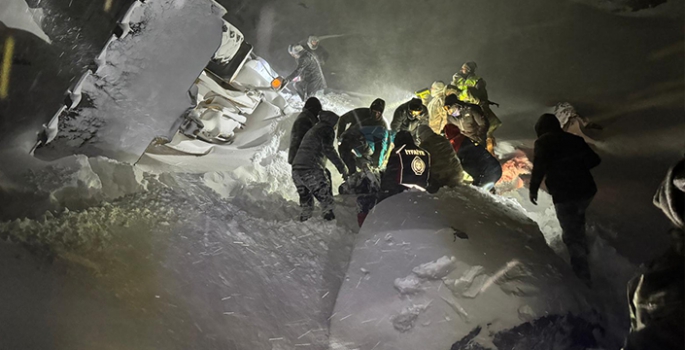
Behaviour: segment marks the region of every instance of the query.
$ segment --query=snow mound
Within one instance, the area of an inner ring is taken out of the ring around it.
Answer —
[[[442,191],[436,196],[419,193],[403,193],[380,203],[368,217],[357,238],[346,280],[340,290],[331,324],[331,348],[336,349],[448,349],[479,326],[488,329],[473,342],[493,349],[494,335],[549,315],[591,315],[586,289],[573,274],[568,266],[551,250],[534,222],[525,217],[515,201],[498,203],[491,196],[471,188],[460,188],[452,191]]]

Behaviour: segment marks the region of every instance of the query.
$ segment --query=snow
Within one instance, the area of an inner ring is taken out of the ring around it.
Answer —
[[[44,15],[42,9],[30,9],[25,0],[5,0],[0,6],[0,21],[7,27],[28,31],[49,44],[51,41],[47,34],[41,29],[41,23]]]
[[[74,153],[96,154],[133,162],[139,158],[154,137],[169,135],[172,124],[191,104],[187,91],[219,46],[221,39],[221,20],[218,14],[220,10],[206,1],[188,2],[162,0],[143,3],[131,13],[132,32],[121,40],[115,40],[108,45],[105,59],[108,64],[86,79],[82,91],[86,98],[78,109],[60,120],[60,131],[56,139],[43,152],[50,154],[52,159]]]
[[[356,240],[346,279],[340,290],[331,324],[331,346],[335,349],[391,349],[448,348],[479,325],[487,328],[487,334],[494,335],[547,315],[573,314],[589,318],[596,306],[590,293],[575,277],[568,266],[547,245],[535,222],[520,216],[524,212],[513,203],[500,203],[491,196],[471,188],[460,188],[452,191],[442,191],[436,196],[418,193],[404,193],[381,202],[367,218]],[[482,346],[491,345],[494,339],[482,335],[479,341]],[[455,228],[469,236],[463,239],[456,236]],[[367,320],[375,320],[374,327],[367,327]],[[362,267],[369,271],[368,275],[360,273]],[[601,339],[610,343],[618,339]]]
[[[325,222],[316,216],[305,224],[295,220],[300,212],[286,159],[289,127],[303,102],[292,96],[284,118],[250,120],[233,145],[215,147],[204,157],[173,154],[153,146],[134,166],[101,157],[71,156],[13,178],[0,171],[0,247],[0,296],[0,333],[6,346],[13,348],[111,348],[258,349],[389,349],[446,348],[458,343],[470,348],[532,348],[536,342],[569,349],[569,329],[576,329],[601,343],[584,348],[618,348],[626,328],[625,284],[636,268],[612,246],[626,240],[624,231],[606,222],[637,222],[623,205],[636,203],[617,193],[627,185],[652,191],[640,171],[626,172],[633,179],[614,186],[602,186],[617,173],[613,166],[624,157],[653,155],[655,151],[672,152],[673,144],[682,144],[677,128],[636,133],[628,127],[635,115],[615,121],[613,139],[596,142],[603,154],[616,156],[599,178],[604,195],[589,214],[590,260],[595,285],[590,292],[571,274],[550,196],[540,192],[538,207],[529,203],[525,189],[499,197],[466,187],[433,195],[406,193],[379,204],[358,235],[353,197],[337,197],[336,222]],[[564,95],[579,108],[599,102],[608,107],[587,115],[593,120],[611,121],[624,114],[650,112],[653,103],[682,101],[682,83],[675,81],[656,88],[665,95],[629,94],[617,76],[628,77],[640,86],[683,68],[641,73],[641,56],[669,67],[667,42],[683,36],[656,36],[657,31],[675,27],[672,23],[630,22],[570,6],[553,9],[528,1],[486,11],[494,16],[468,35],[481,37],[487,48],[465,39],[458,55],[423,39],[429,49],[444,50],[444,55],[413,55],[406,45],[377,45],[382,54],[368,49],[371,43],[400,42],[384,35],[431,37],[432,33],[388,30],[385,25],[399,20],[380,3],[357,7],[341,1],[327,3],[340,18],[325,23],[332,32],[350,32],[364,20],[379,38],[356,38],[326,48],[346,54],[331,60],[327,69],[338,70],[337,82],[369,93],[338,91],[321,98],[325,108],[340,114],[383,96],[388,104],[385,116],[411,96],[410,90],[432,82],[441,67],[449,67],[466,55],[480,63],[493,92],[504,98],[502,135],[512,142],[498,144],[498,154],[509,154],[533,137],[520,129]],[[81,110],[64,123],[63,143],[77,149],[83,145],[144,149],[153,134],[165,134],[161,125],[187,107],[186,90],[219,42],[219,21],[208,2],[148,0],[133,17],[141,30],[111,45],[104,70],[86,80]],[[302,21],[299,4],[255,5],[264,14],[255,30],[265,35],[255,47],[283,46],[290,27],[305,31],[328,20]],[[617,26],[588,43],[589,49],[580,51],[562,27],[580,18],[587,24],[576,31],[584,44],[605,22]],[[595,49],[625,36],[635,39],[629,47],[617,46],[627,59],[605,71],[615,56],[595,53]],[[439,21],[435,11],[413,1],[413,23]],[[447,18],[438,31],[460,33],[460,25],[479,20],[477,8],[469,8],[475,15],[464,23]],[[565,13],[558,21],[529,26],[550,14]],[[541,68],[539,79],[514,66]],[[543,47],[532,51],[527,38]],[[615,208],[624,214],[604,217]],[[517,85],[507,94],[506,81]],[[494,47],[509,56],[492,55]],[[594,57],[589,65],[585,51]],[[600,325],[607,335],[597,334]],[[231,7],[232,14],[244,8]]]

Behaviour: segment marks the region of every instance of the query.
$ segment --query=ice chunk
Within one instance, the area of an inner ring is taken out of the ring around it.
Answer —
[[[413,271],[416,275],[423,278],[432,279],[440,279],[446,276],[453,270],[455,266],[456,259],[457,258],[453,257],[444,256],[433,262],[426,263],[414,268]]]
[[[397,290],[402,294],[415,294],[420,292],[424,289],[421,286],[421,281],[415,274],[411,274],[404,278],[399,278],[395,279],[394,285]]]

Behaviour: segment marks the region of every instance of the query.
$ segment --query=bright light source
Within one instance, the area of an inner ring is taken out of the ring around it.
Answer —
[[[15,42],[13,36],[8,36],[5,41],[3,58],[0,73],[0,99],[5,99],[8,95],[9,86],[10,80],[10,74],[12,66],[12,62],[14,47]]]

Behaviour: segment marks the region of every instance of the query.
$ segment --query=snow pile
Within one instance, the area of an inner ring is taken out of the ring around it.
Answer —
[[[127,164],[100,157],[91,158],[81,155],[64,158],[47,166],[34,170],[30,169],[18,176],[22,178],[0,192],[0,207],[2,214],[1,218],[8,219],[27,217],[37,217],[43,214],[46,210],[59,211],[64,209],[77,210],[88,208],[104,201],[111,201],[127,195],[142,191],[147,187],[147,182],[142,171]],[[9,182],[8,178],[2,182]]]
[[[0,20],[5,26],[27,31],[35,35],[46,42],[51,44],[51,41],[47,34],[42,30],[41,25],[44,14],[42,9],[35,9],[29,8],[25,0],[7,0],[2,2],[4,7],[0,13]]]
[[[588,325],[599,322],[588,298],[588,291],[573,274],[568,266],[549,248],[534,222],[524,216],[516,201],[497,203],[491,196],[470,188],[461,188],[451,191],[442,191],[436,196],[417,193],[403,193],[380,203],[368,217],[357,239],[346,279],[340,291],[331,323],[331,349],[463,349],[451,347],[479,327],[488,330],[476,333],[468,345],[494,349],[496,341],[521,325],[533,327],[547,316],[560,318],[559,325],[569,326],[568,317],[580,318]],[[548,348],[572,342],[571,334],[557,335]],[[605,340],[600,335],[596,341],[592,334],[593,327],[573,330],[595,342]]]
[[[324,349],[327,345],[327,324],[348,262],[356,219],[354,206],[340,201],[336,209],[337,222],[326,222],[316,217],[304,223],[297,221],[299,205],[267,190],[258,183],[242,183],[243,193],[231,198],[222,198],[212,189],[208,188],[202,175],[184,173],[142,174],[142,184],[126,188],[136,177],[134,168],[106,160],[78,157],[70,170],[53,171],[73,177],[83,190],[74,191],[72,198],[83,196],[82,205],[99,189],[100,197],[131,192],[118,199],[81,209],[48,212],[38,219],[22,219],[0,223],[0,236],[12,242],[19,242],[43,256],[50,256],[71,272],[63,277],[53,267],[44,272],[59,285],[86,284],[93,287],[86,290],[78,287],[80,301],[110,315],[128,314],[124,319],[111,318],[99,319],[98,313],[82,312],[61,314],[60,321],[70,323],[70,328],[60,330],[67,347],[90,349],[92,345],[106,343],[112,346],[131,347],[129,343],[156,348],[259,348],[290,349],[302,346]],[[59,190],[57,174],[52,181],[46,173],[34,176],[45,190]],[[23,304],[34,302],[34,293],[12,294],[7,302]],[[22,310],[24,320],[35,320],[45,316],[40,309]],[[80,310],[66,298],[51,301],[60,308]],[[104,332],[87,332],[87,325],[93,322],[103,325]],[[127,181],[113,182],[128,167],[130,171]],[[117,164],[107,171],[111,176],[96,176],[95,171]],[[9,340],[11,344],[28,344],[17,335]],[[17,277],[21,283],[39,283],[45,276],[38,276],[38,282]],[[255,158],[265,162],[264,155],[277,147],[272,146]]]

